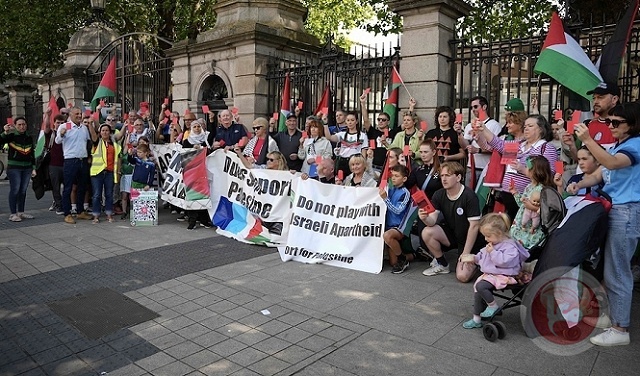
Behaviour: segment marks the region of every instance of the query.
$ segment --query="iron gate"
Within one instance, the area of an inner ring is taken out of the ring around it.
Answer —
[[[319,53],[301,57],[291,58],[283,56],[270,56],[266,78],[268,83],[268,109],[270,114],[280,110],[285,77],[289,73],[290,79],[292,110],[299,101],[304,102],[300,117],[312,115],[322,96],[324,90],[327,85],[331,88],[331,102],[329,108],[335,110],[341,109],[349,111],[360,110],[359,98],[365,88],[371,88],[371,93],[368,97],[367,108],[371,114],[382,111],[383,102],[382,97],[387,85],[392,65],[400,59],[400,49],[399,44],[365,46],[359,45],[346,52],[329,40]],[[330,123],[335,121],[334,111],[330,111]]]
[[[554,80],[545,76],[541,77],[534,75],[533,70],[546,36],[470,44],[463,38],[451,41],[453,56],[450,60],[452,74],[451,81],[455,84],[450,103],[469,117],[469,99],[479,94],[488,98],[492,116],[502,122],[501,111],[508,100],[515,97],[522,99],[529,113],[533,112],[532,100],[537,99],[539,113],[550,118],[554,109],[578,108],[579,104]],[[634,101],[639,99],[640,75],[640,19],[634,25],[623,61],[621,76],[618,83],[622,92],[622,101]],[[596,61],[604,45],[613,32],[616,24],[596,27],[574,28],[570,30],[592,61]]]
[[[155,111],[159,111],[164,99],[171,96],[171,77],[172,61],[164,55],[164,50],[172,46],[172,42],[158,36],[145,33],[130,33],[120,37],[104,47],[98,55],[89,65],[86,70],[87,80],[87,87],[85,91],[85,100],[90,102],[112,58],[116,57],[116,97],[107,99],[109,103],[119,105],[122,113],[139,109],[139,103],[148,102],[153,118],[157,117]]]
[[[24,104],[25,116],[28,128],[27,127],[27,132],[33,137],[34,141],[37,140],[42,123],[43,107],[43,100],[42,95],[37,94],[25,97]]]

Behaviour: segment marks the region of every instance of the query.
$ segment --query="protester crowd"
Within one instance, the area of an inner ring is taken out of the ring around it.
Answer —
[[[497,308],[490,292],[513,282],[531,248],[545,236],[540,223],[540,191],[549,186],[566,196],[604,191],[611,199],[609,234],[604,251],[604,281],[611,307],[609,330],[591,339],[594,344],[608,346],[629,343],[631,297],[635,273],[640,274],[635,254],[640,236],[640,163],[640,103],[620,103],[620,89],[614,84],[604,84],[589,92],[595,100],[593,119],[583,122],[570,119],[574,129],[566,129],[570,122],[557,115],[551,124],[544,116],[526,113],[524,103],[516,97],[506,103],[506,124],[502,125],[488,115],[489,102],[481,95],[470,99],[471,122],[464,124],[461,116],[448,106],[437,107],[433,121],[435,128],[430,130],[414,111],[417,102],[411,97],[407,111],[400,111],[400,127],[390,128],[390,115],[383,112],[374,117],[374,126],[366,109],[367,93],[360,96],[361,112],[335,111],[335,123],[329,123],[325,112],[299,119],[300,108],[286,115],[284,130],[276,130],[277,118],[258,117],[246,128],[235,110],[210,111],[200,120],[190,111],[181,116],[163,104],[155,126],[148,107],[127,113],[121,123],[115,113],[107,109],[102,125],[94,121],[95,117],[74,106],[52,117],[49,110],[43,116],[48,170],[38,170],[34,150],[35,140],[26,133],[26,120],[20,116],[4,127],[0,140],[9,145],[8,168],[10,221],[17,222],[34,217],[24,212],[28,181],[40,171],[47,171],[51,182],[53,201],[50,210],[62,216],[67,224],[83,218],[98,224],[103,213],[109,223],[118,215],[127,220],[131,189],[154,189],[155,167],[148,143],[175,143],[187,148],[205,148],[208,154],[218,149],[237,154],[246,167],[300,172],[303,178],[352,187],[376,187],[388,208],[384,238],[392,273],[403,273],[412,261],[421,259],[431,264],[423,273],[428,277],[451,272],[444,252],[456,249],[459,257],[455,267],[457,279],[464,283],[476,279],[474,317],[463,325],[467,328],[481,327],[480,318],[492,315]],[[187,211],[171,206],[178,219],[188,221],[188,230],[213,226],[206,211]],[[411,203],[422,193],[429,199],[410,217]],[[411,232],[420,238],[420,246],[415,250],[410,241]]]

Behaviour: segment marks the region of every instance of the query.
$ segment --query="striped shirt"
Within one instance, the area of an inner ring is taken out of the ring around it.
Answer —
[[[517,157],[517,159],[520,164],[525,164],[527,157],[537,155],[542,155],[549,161],[552,173],[552,175],[555,174],[555,163],[557,160],[557,155],[555,147],[553,145],[549,145],[545,140],[540,140],[535,143],[529,149],[525,149],[527,144],[526,141],[521,141]],[[519,193],[523,193],[525,188],[531,181],[528,177],[515,171],[507,166],[507,168],[502,181],[501,190],[508,192],[510,188],[512,178],[516,189]],[[506,142],[515,142],[513,141],[505,141],[495,136],[488,144],[495,150],[502,154],[504,151],[504,146]]]

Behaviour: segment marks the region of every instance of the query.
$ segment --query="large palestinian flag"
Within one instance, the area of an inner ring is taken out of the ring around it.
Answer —
[[[206,201],[210,199],[210,185],[207,178],[206,157],[206,149],[202,148],[198,149],[194,149],[189,151],[183,152],[181,161],[183,169],[183,179],[185,187],[185,199],[188,201]]]
[[[586,93],[596,87],[604,81],[591,60],[587,56],[581,46],[564,29],[562,21],[556,12],[553,12],[548,34],[546,38],[537,62],[534,68],[534,73],[539,74],[546,74],[570,90],[583,97],[589,100],[592,99]]]
[[[117,58],[113,57],[108,66],[94,95],[90,105],[93,112],[96,108],[101,98],[108,97],[115,97],[116,85],[116,59]]]
[[[395,65],[393,65],[389,82],[383,97],[385,100],[383,111],[390,117],[389,128],[393,129],[398,126],[397,123],[397,112],[398,106],[399,88],[402,83],[402,81]]]

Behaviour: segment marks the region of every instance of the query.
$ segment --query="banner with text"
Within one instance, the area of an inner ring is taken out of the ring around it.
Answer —
[[[386,205],[379,195],[377,188],[347,187],[326,184],[310,179],[306,180],[296,179],[293,185],[293,195],[290,221],[286,223],[284,231],[289,233],[286,245],[278,248],[282,261],[292,260],[307,263],[324,263],[330,265],[373,273],[379,273],[382,268],[384,242],[383,237],[386,212]]]
[[[296,176],[287,171],[278,171],[262,169],[249,169],[245,167],[235,153],[218,150],[207,157],[207,169],[212,182],[210,187],[212,206],[209,210],[209,214],[219,234],[245,242],[270,246],[274,246],[286,244],[287,235],[283,225],[290,219],[290,195],[291,182]]]

